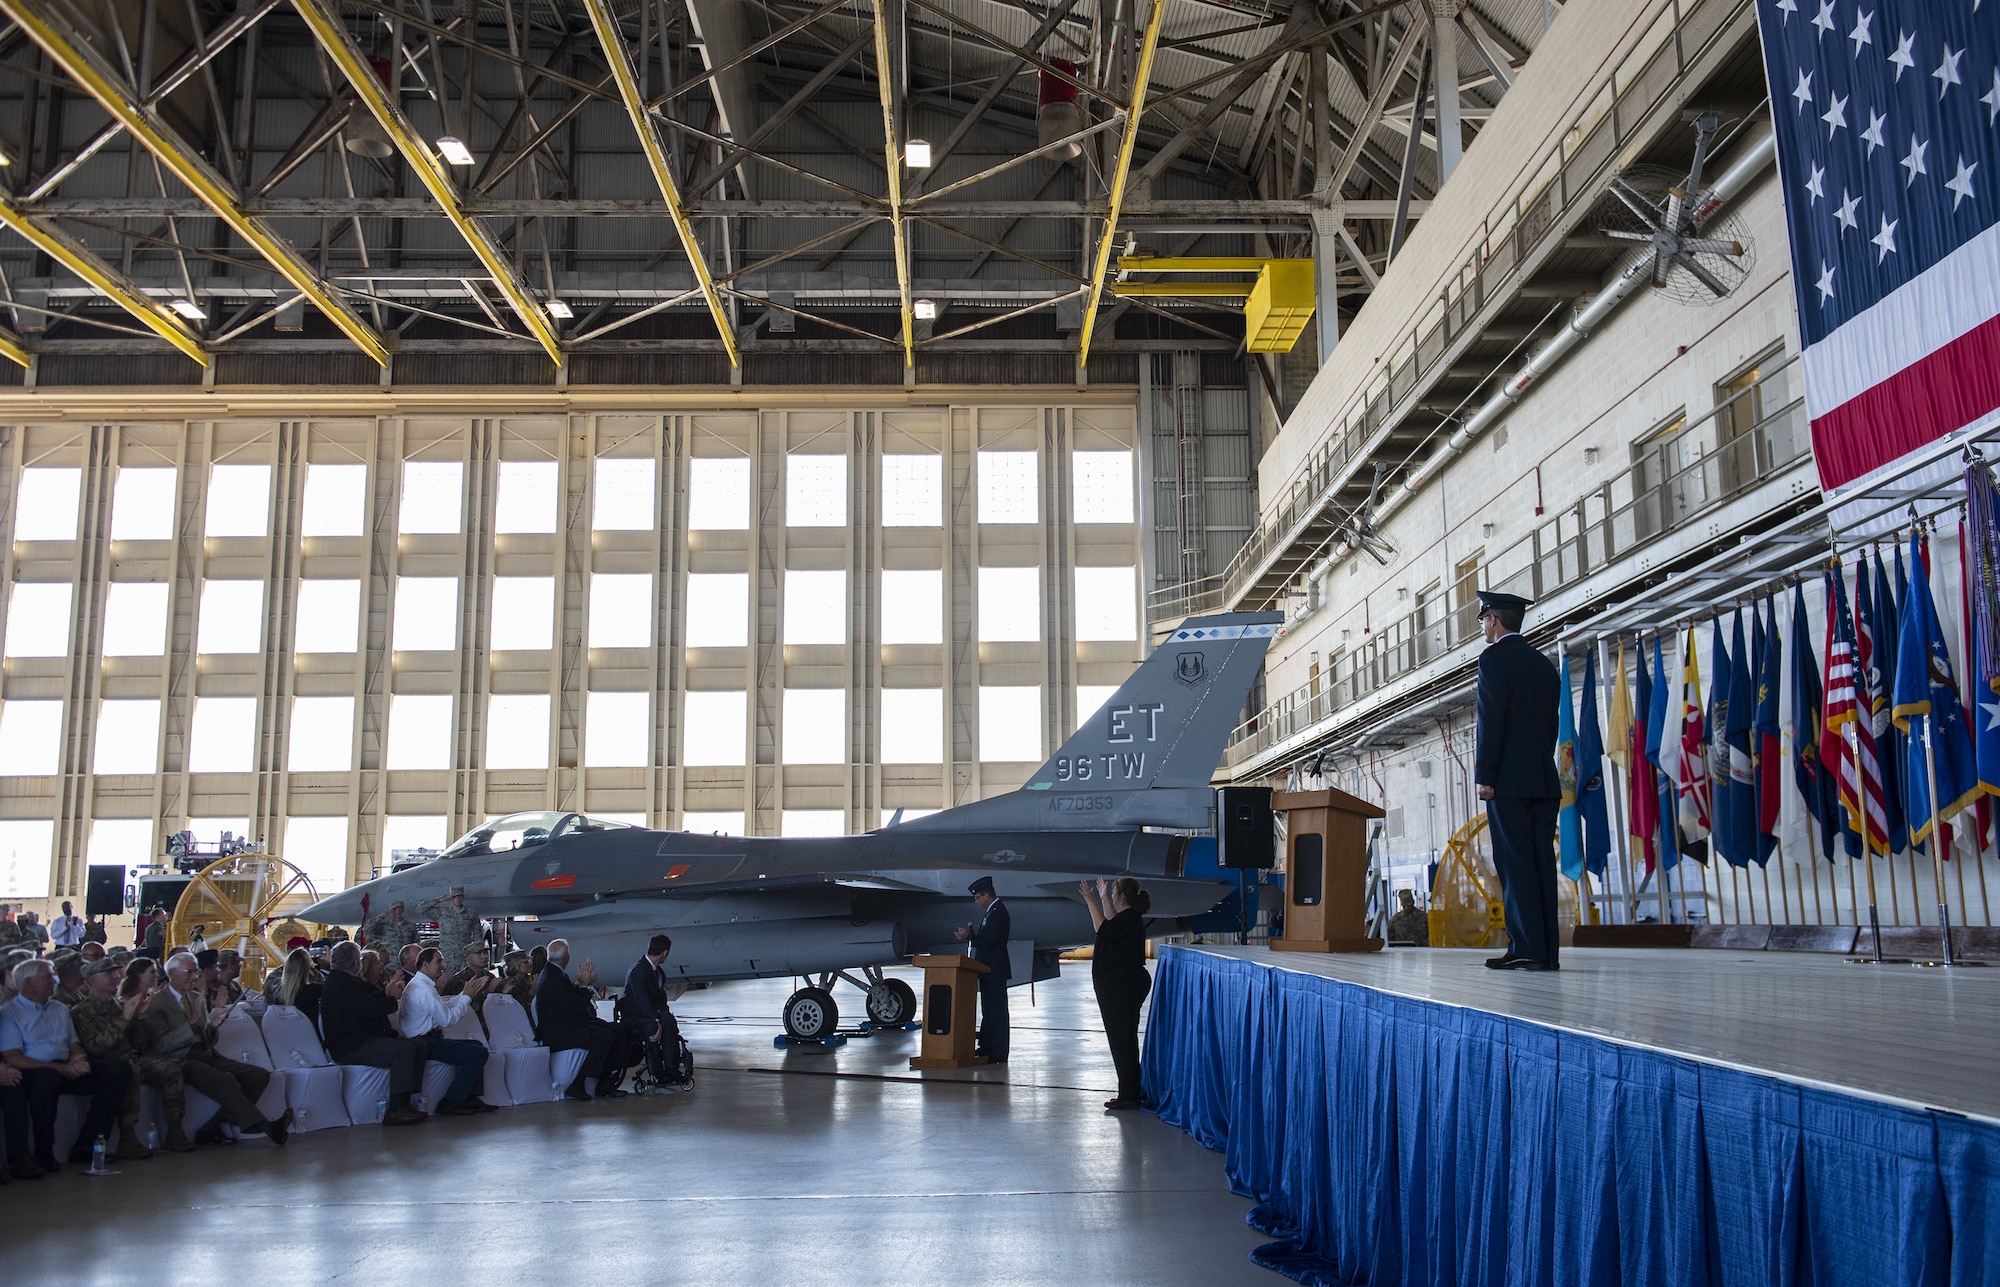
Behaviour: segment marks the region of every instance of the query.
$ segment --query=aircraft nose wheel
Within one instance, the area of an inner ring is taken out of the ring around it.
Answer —
[[[819,1041],[832,1037],[838,1028],[839,1012],[830,991],[817,987],[808,987],[796,991],[787,1001],[783,1010],[783,1021],[787,1035],[796,1039]]]
[[[914,990],[904,980],[889,978],[871,984],[866,993],[866,1010],[871,1023],[880,1028],[900,1028],[915,1017],[917,1004]]]

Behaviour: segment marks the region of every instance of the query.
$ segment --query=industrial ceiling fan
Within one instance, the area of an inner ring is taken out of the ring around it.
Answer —
[[[1651,253],[1651,285],[1686,304],[1707,304],[1728,295],[1746,278],[1756,262],[1747,231],[1737,214],[1718,215],[1720,204],[1703,185],[1703,174],[1721,119],[1711,110],[1695,119],[1696,145],[1692,164],[1685,177],[1656,166],[1631,166],[1612,178],[1608,195],[1600,208],[1600,230],[1614,241],[1633,243]]]

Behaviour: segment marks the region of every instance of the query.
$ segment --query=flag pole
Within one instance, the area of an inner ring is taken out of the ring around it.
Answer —
[[[1855,720],[1849,720],[1844,727],[1850,764],[1854,773],[1862,854],[1867,876],[1869,926],[1873,937],[1874,955],[1871,963],[1884,964],[1872,848],[1868,832],[1867,801],[1865,774],[1858,752],[1858,730]],[[1854,894],[1854,862],[1851,854],[1849,859],[1851,898]]]
[[[1930,827],[1930,845],[1939,910],[1943,951],[1943,966],[1956,966],[1952,947],[1949,896],[1943,877],[1942,836],[1942,822],[1938,815],[1933,729],[1935,710],[1924,712],[1924,742]]]

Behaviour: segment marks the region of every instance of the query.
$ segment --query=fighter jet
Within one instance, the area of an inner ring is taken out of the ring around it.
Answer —
[[[767,838],[656,831],[569,812],[519,813],[485,822],[426,864],[374,879],[312,905],[302,916],[323,924],[357,925],[400,899],[410,909],[462,885],[467,907],[482,917],[508,919],[511,937],[522,946],[568,939],[573,960],[593,959],[607,981],[619,978],[656,932],[675,943],[666,967],[675,984],[766,977],[798,977],[804,984],[783,1007],[786,1030],[796,1038],[824,1038],[840,1023],[831,987],[840,980],[862,989],[869,1020],[890,1027],[915,1018],[916,998],[907,984],[882,973],[920,951],[961,951],[953,932],[970,918],[965,886],[978,874],[991,874],[1011,913],[1015,985],[1055,976],[1060,951],[1093,941],[1091,922],[1077,889],[1080,879],[1132,875],[1144,881],[1153,899],[1152,933],[1165,933],[1219,903],[1234,887],[1184,875],[1189,833],[1209,827],[1214,800],[1210,779],[1283,614],[1255,613],[1193,617],[1175,630],[1020,789],[859,835],[821,838]]]

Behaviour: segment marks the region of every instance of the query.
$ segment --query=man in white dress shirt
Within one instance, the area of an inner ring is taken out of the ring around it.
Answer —
[[[82,944],[85,927],[84,919],[73,914],[72,902],[64,901],[61,905],[63,914],[55,918],[50,927],[52,945],[56,948],[77,948]]]
[[[444,960],[438,948],[423,949],[399,1003],[398,1026],[404,1038],[423,1041],[430,1059],[453,1066],[456,1071],[451,1086],[431,1111],[441,1116],[468,1115],[495,1110],[479,1096],[489,1051],[479,1041],[444,1038],[443,1031],[470,1012],[472,998],[484,989],[477,978],[468,982],[466,993],[441,997],[437,983],[445,974]]]

